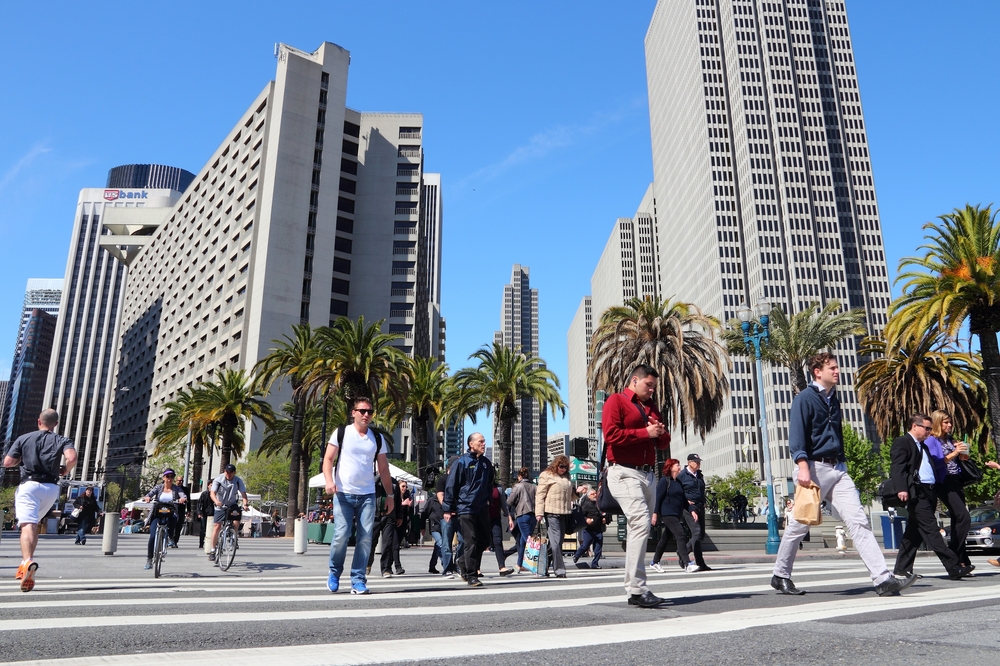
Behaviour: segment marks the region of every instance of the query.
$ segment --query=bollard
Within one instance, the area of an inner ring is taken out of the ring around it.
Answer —
[[[207,556],[213,552],[211,533],[212,534],[214,527],[214,515],[208,515],[205,530],[204,551]]]
[[[120,516],[119,512],[108,512],[104,514],[104,528],[102,545],[103,555],[112,555],[116,552],[117,546],[119,528]]]
[[[308,534],[308,523],[306,519],[302,518],[295,519],[294,528],[294,554],[305,554],[307,550]]]

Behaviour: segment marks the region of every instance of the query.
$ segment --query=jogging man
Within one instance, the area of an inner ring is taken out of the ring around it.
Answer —
[[[58,499],[60,491],[59,477],[68,474],[74,467],[77,461],[77,453],[71,440],[54,433],[59,421],[58,413],[52,409],[46,409],[38,416],[38,431],[20,436],[9,448],[3,462],[4,467],[20,466],[20,483],[15,494],[15,512],[21,532],[20,539],[22,561],[17,570],[16,578],[21,580],[20,588],[22,592],[30,592],[34,586],[34,575],[39,565],[32,558],[37,545],[40,520]],[[60,463],[65,457],[65,464]]]
[[[348,543],[356,520],[356,541],[351,570],[352,594],[365,595],[371,593],[367,587],[366,569],[370,553],[376,509],[375,477],[372,467],[377,466],[379,479],[385,494],[384,514],[392,514],[395,506],[394,491],[386,455],[381,449],[381,436],[369,427],[374,411],[371,399],[357,396],[353,401],[351,414],[353,423],[334,432],[326,449],[322,465],[327,495],[333,495],[334,535],[331,545],[329,564],[328,589],[335,594],[339,589],[339,579],[344,567]]]
[[[228,517],[231,509],[238,504],[240,496],[242,496],[244,510],[248,510],[249,503],[245,485],[242,479],[235,475],[236,469],[235,465],[229,464],[224,467],[224,472],[213,480],[210,491],[212,501],[215,506],[213,531],[211,543],[212,549],[208,556],[209,561],[215,561],[215,550],[221,529]]]

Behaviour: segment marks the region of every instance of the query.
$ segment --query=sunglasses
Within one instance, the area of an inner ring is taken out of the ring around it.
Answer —
[[[559,469],[568,469],[568,465],[561,464],[556,467]]]
[[[374,411],[373,409],[356,409],[355,411],[363,415],[371,415],[375,412]]]

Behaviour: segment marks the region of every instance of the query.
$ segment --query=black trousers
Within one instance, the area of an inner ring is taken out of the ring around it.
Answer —
[[[950,571],[959,564],[958,558],[948,547],[940,533],[935,517],[937,498],[935,487],[923,484],[916,484],[914,497],[910,497],[907,506],[909,517],[906,528],[903,534],[894,569],[898,573],[912,572],[914,561],[919,547],[923,542],[936,553],[946,570]]]
[[[696,511],[699,519],[695,521],[690,511],[684,511],[684,517],[685,521],[691,533],[691,537],[688,543],[688,551],[693,552],[695,561],[698,566],[703,567],[707,566],[703,557],[702,548],[701,543],[705,533],[704,527],[705,523],[705,518],[704,507],[696,505],[692,505],[691,510]]]
[[[971,517],[966,502],[960,475],[948,474],[944,483],[936,487],[938,497],[947,508],[950,516],[950,539],[948,546],[961,564],[971,564],[966,549],[966,539],[971,527]]]
[[[504,532],[502,522],[502,518],[490,519],[491,535],[491,543],[498,563],[498,567],[501,571],[506,568],[505,561],[507,554],[504,550],[503,545],[503,536]]]
[[[373,528],[372,541],[369,557],[368,566],[371,567],[374,561],[376,547],[381,537],[382,543],[382,552],[380,558],[380,569],[382,574],[392,571],[393,563],[398,571],[403,569],[400,561],[398,533],[394,517],[390,515],[375,519]]]
[[[186,523],[186,511],[182,510],[178,512],[178,518],[171,532],[171,538],[175,544],[179,543],[179,537]]]
[[[199,549],[204,549],[204,544],[206,536],[207,526],[207,520],[208,516],[205,512],[199,518],[200,522],[199,545]]]
[[[670,535],[673,535],[676,543],[680,567],[685,568],[689,561],[688,537],[679,517],[673,516],[664,516],[662,514],[659,518],[660,523],[664,528],[658,541],[653,558],[653,563],[659,563],[668,543]]]
[[[477,578],[481,565],[482,553],[490,546],[492,539],[492,533],[488,511],[477,514],[466,514],[458,516],[464,543],[464,562],[459,562],[460,569],[465,568],[462,572],[467,578]]]

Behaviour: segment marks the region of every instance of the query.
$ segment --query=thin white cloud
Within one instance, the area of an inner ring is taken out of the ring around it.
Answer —
[[[495,163],[481,168],[460,180],[457,186],[461,187],[473,182],[492,179],[517,165],[541,159],[558,149],[572,145],[584,138],[598,133],[607,127],[618,123],[633,114],[636,108],[645,102],[641,99],[637,99],[613,112],[597,114],[588,124],[565,126],[561,125],[540,132],[532,136],[527,143],[516,148],[503,159]]]
[[[36,144],[9,169],[5,172],[2,178],[0,178],[0,190],[4,189],[8,184],[14,180],[19,173],[40,155],[51,152],[51,148],[47,146],[47,142],[43,141]]]

